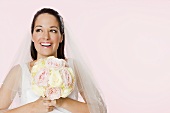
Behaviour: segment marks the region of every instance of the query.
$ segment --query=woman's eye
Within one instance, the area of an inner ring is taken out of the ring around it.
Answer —
[[[50,30],[50,32],[57,33],[57,30]]]
[[[42,32],[42,30],[40,29],[36,29],[36,32]]]

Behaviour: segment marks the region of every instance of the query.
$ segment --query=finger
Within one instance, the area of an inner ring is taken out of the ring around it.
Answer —
[[[53,105],[51,106],[56,106],[56,100],[51,100],[51,102],[49,102]]]
[[[48,108],[48,112],[50,112],[54,110],[54,108]]]
[[[43,102],[48,103],[52,101],[46,97],[44,99],[43,97]]]
[[[50,100],[43,100],[43,103],[50,103],[52,101]]]
[[[53,104],[48,102],[43,102],[43,105],[47,107],[45,108],[53,107]]]
[[[49,103],[43,102],[43,105],[47,107],[45,108],[49,108],[49,106],[51,106]]]
[[[49,106],[48,108],[54,109],[54,106]]]
[[[48,109],[49,112],[54,110],[54,106],[49,106]]]

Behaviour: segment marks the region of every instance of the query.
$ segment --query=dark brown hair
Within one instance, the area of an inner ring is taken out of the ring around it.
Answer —
[[[58,48],[57,51],[57,58],[65,59],[64,48],[65,41],[64,26],[63,18],[60,16],[58,12],[52,9],[48,8],[44,8],[40,10],[34,15],[34,16],[31,27],[31,34],[33,34],[35,25],[35,22],[38,16],[41,14],[47,13],[54,16],[59,23],[59,26],[60,32],[63,38],[62,42],[60,43]],[[31,52],[31,56],[33,60],[36,60],[37,58],[37,52],[35,48],[34,43],[35,42],[31,41],[31,46],[30,48]]]

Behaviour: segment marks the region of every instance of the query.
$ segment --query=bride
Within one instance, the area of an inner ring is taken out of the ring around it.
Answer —
[[[31,30],[32,37],[31,42],[31,54],[32,60],[23,63],[19,61],[19,64],[12,67],[2,85],[0,89],[0,113],[49,113],[47,112],[56,113],[107,113],[106,107],[104,102],[97,87],[95,86],[94,79],[92,79],[90,71],[86,65],[74,44],[72,40],[68,38],[66,30],[64,26],[63,18],[59,14],[58,12],[52,9],[48,8],[43,8],[37,12],[34,16],[32,23]],[[67,61],[70,67],[72,67],[76,75],[76,86],[71,94],[66,98],[62,98],[54,100],[49,100],[46,98],[36,96],[32,91],[30,81],[31,77],[30,72],[36,61],[41,58],[45,58],[49,56],[53,56],[57,58],[63,59]],[[65,42],[65,37],[69,44],[69,50],[72,55],[73,59],[67,58],[65,56],[65,52],[64,48]],[[15,100],[17,104],[18,103],[16,107],[12,108],[8,108]],[[78,101],[78,94],[80,94],[84,101]],[[22,57],[24,59],[29,56],[27,54],[23,54]],[[17,96],[15,95],[19,95],[17,99],[13,99]],[[19,53],[22,54],[22,52]]]

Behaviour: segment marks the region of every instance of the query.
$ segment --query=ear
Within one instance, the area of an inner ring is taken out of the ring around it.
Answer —
[[[33,37],[32,39],[31,39],[33,43],[34,41]]]
[[[62,43],[63,39],[63,36],[64,34],[61,35],[60,43]]]

